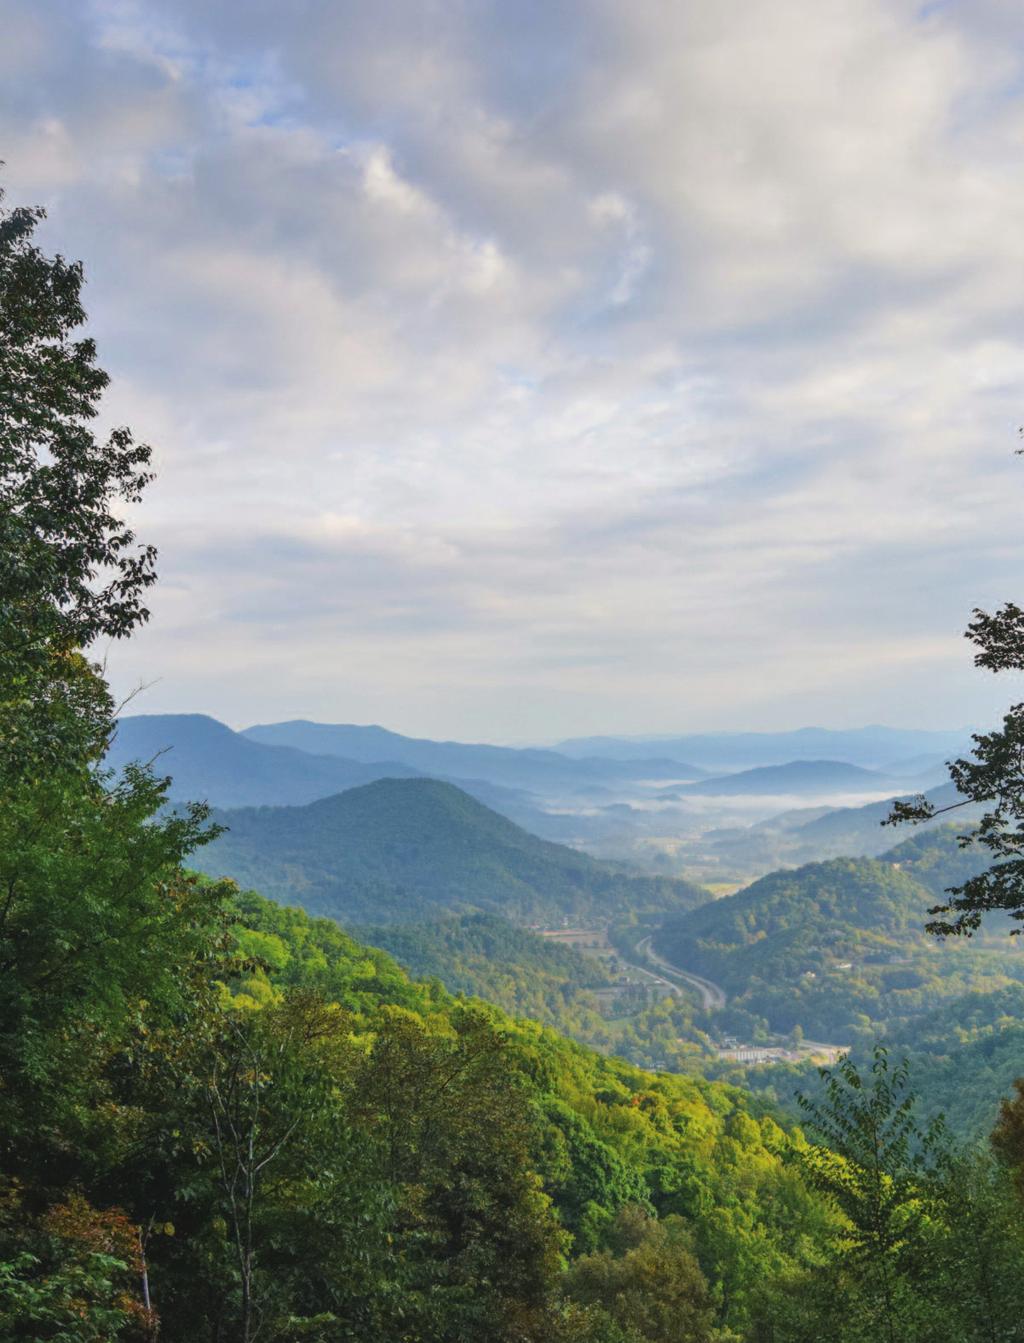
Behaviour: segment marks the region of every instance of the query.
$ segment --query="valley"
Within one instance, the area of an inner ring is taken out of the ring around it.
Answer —
[[[697,992],[704,1010],[710,1012],[725,1007],[727,1000],[725,992],[721,987],[709,980],[691,973],[668,961],[654,950],[652,946],[653,935],[649,935],[637,943],[637,951],[662,974],[669,976],[669,982],[681,982]]]
[[[649,1068],[727,1078],[761,1090],[784,1106],[817,1082],[814,1066],[848,1049],[861,1058],[880,1037],[929,1056],[935,1106],[957,1106],[941,1079],[953,1053],[983,1060],[1000,1044],[996,1003],[1024,989],[1024,959],[998,918],[969,944],[938,944],[923,932],[928,910],[947,888],[977,870],[977,852],[958,847],[956,830],[938,819],[904,836],[882,825],[901,781],[932,785],[927,796],[940,808],[956,797],[936,761],[954,737],[867,729],[857,733],[730,734],[630,743],[615,739],[544,749],[437,743],[370,728],[295,722],[235,732],[209,718],[158,716],[123,720],[108,761],[117,769],[143,749],[171,774],[171,795],[207,797],[223,834],[196,854],[197,868],[335,920],[399,959],[414,974],[553,1026],[590,1046]],[[978,1026],[940,1041],[931,1027],[937,1013],[970,1002]],[[1010,1053],[987,1084],[992,1098],[1006,1091],[1018,1066]],[[819,758],[823,749],[848,753],[845,762]],[[962,809],[959,822],[969,827],[979,812]],[[776,750],[793,758],[771,764]]]

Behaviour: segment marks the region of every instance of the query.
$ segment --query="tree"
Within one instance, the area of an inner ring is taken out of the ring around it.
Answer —
[[[913,1115],[914,1102],[906,1062],[891,1068],[886,1050],[879,1046],[874,1051],[870,1080],[863,1078],[852,1060],[845,1056],[835,1070],[821,1069],[825,1093],[822,1102],[799,1096],[800,1103],[825,1146],[810,1148],[805,1161],[811,1181],[834,1201],[849,1223],[844,1259],[866,1289],[863,1301],[877,1335],[888,1343],[904,1343],[910,1335],[910,1316],[915,1308],[902,1267],[919,1243],[920,1209],[915,1200],[915,1180],[920,1160],[918,1151],[931,1135],[921,1135]]]
[[[54,1337],[91,1337],[71,1330],[71,1318],[86,1301],[99,1337],[115,1337],[117,1305],[108,1296],[140,1246],[137,1233],[129,1256],[93,1247],[69,1256],[56,1250],[48,1210],[74,1205],[75,1190],[131,1138],[131,1116],[118,1103],[116,1069],[130,1040],[178,1014],[195,964],[217,957],[224,892],[189,877],[180,870],[184,858],[209,835],[202,806],[163,815],[168,784],[143,768],[128,769],[118,780],[98,768],[116,719],[110,689],[87,652],[97,639],[125,637],[147,616],[143,598],[154,577],[154,550],[138,544],[121,515],[148,483],[149,451],[122,428],[101,442],[91,430],[108,376],[96,363],[94,343],[80,334],[82,266],[45,255],[33,239],[42,211],[0,208],[0,1177],[26,1192],[23,1216],[0,1227],[0,1248],[10,1291],[21,1296],[14,1336],[50,1337],[35,1315],[49,1311]]]
[[[96,363],[95,342],[73,336],[86,318],[81,302],[82,264],[44,255],[32,237],[45,212],[39,209],[3,209],[0,191],[0,488],[4,505],[0,520],[0,604],[4,653],[26,652],[40,637],[68,649],[87,646],[99,637],[122,638],[148,617],[142,595],[155,579],[153,546],[136,547],[134,534],[115,511],[116,502],[136,503],[149,480],[150,448],[135,442],[129,430],[120,427],[102,444],[89,429],[110,378]]]
[[[227,1006],[204,1023],[208,1032],[188,1079],[197,1093],[197,1127],[214,1158],[220,1203],[225,1215],[238,1273],[240,1340],[250,1343],[264,1324],[266,1276],[259,1273],[261,1252],[274,1238],[268,1227],[275,1204],[294,1202],[307,1172],[326,1178],[341,1149],[336,1129],[325,1153],[320,1147],[330,1115],[338,1110],[341,1094],[352,1068],[351,1023],[343,1013],[309,993],[296,992],[257,1011]],[[282,1200],[281,1187],[291,1190]]]
[[[129,430],[119,427],[104,442],[97,439],[91,427],[109,378],[97,365],[94,341],[77,333],[86,318],[81,302],[82,264],[45,255],[33,238],[45,212],[26,208],[4,209],[0,192],[0,777],[39,772],[67,759],[69,738],[77,734],[78,754],[99,755],[112,723],[112,703],[102,678],[91,675],[80,653],[100,638],[122,638],[148,617],[143,595],[155,579],[155,548],[139,545],[119,511],[138,500],[149,479],[150,448],[135,442]]]
[[[615,1248],[581,1257],[573,1264],[565,1280],[564,1291],[573,1301],[606,1314],[622,1332],[622,1339],[663,1343],[704,1343],[711,1339],[714,1314],[711,1296],[692,1247],[690,1234],[682,1219],[672,1215],[659,1222],[639,1208],[629,1206],[619,1212],[609,1234]]]
[[[520,1343],[549,1337],[548,1302],[565,1242],[535,1170],[536,1116],[523,1089],[522,1078],[510,1064],[510,1044],[485,1011],[466,1006],[445,1020],[427,1021],[406,1009],[384,1008],[373,1021],[374,1041],[353,1088],[355,1120],[377,1136],[382,1174],[394,1192],[392,1281],[402,1292],[386,1307],[377,1332],[379,1337],[427,1337],[439,1343]]]
[[[991,1154],[940,1143],[921,1184],[921,1196],[927,1218],[920,1274],[935,1284],[929,1294],[939,1300],[944,1318],[959,1325],[962,1337],[972,1343],[996,1343],[1019,1336],[1022,1318],[1024,1275],[1024,1243],[1019,1212],[1010,1182]]]
[[[921,821],[976,803],[987,808],[977,828],[958,837],[961,847],[981,845],[993,859],[989,868],[948,889],[949,900],[929,910],[936,918],[926,926],[929,932],[941,936],[971,936],[980,926],[985,912],[1003,910],[1017,921],[1024,920],[1024,702],[1011,705],[999,730],[974,736],[974,756],[954,760],[947,766],[961,800],[939,809],[922,796],[896,803],[884,824]],[[1024,610],[1010,602],[992,614],[976,608],[965,636],[977,646],[974,663],[995,673],[1024,670]]]

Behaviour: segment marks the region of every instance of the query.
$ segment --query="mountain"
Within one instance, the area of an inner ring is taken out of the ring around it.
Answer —
[[[459,780],[476,779],[538,791],[571,789],[612,780],[668,779],[689,780],[700,778],[706,771],[662,753],[647,753],[635,759],[571,759],[555,751],[410,738],[376,726],[325,724],[297,720],[247,728],[242,735],[258,743],[296,748],[320,755],[335,755],[368,762],[383,759],[401,761],[421,773]]]
[[[676,910],[700,903],[708,893],[686,881],[632,876],[574,850],[536,838],[451,784],[430,779],[383,780],[299,807],[250,808],[217,813],[216,818],[229,832],[196,854],[196,865],[211,875],[228,875],[244,886],[258,886],[273,898],[295,902],[345,923],[409,923],[437,917],[438,913],[489,910],[520,922],[554,923],[567,919],[608,920],[634,910]]]
[[[681,786],[675,791],[681,795],[696,794],[704,796],[768,795],[820,795],[828,793],[878,791],[890,786],[890,782],[880,773],[835,760],[797,761],[779,765],[762,766]]]
[[[817,969],[830,960],[842,961],[876,951],[884,953],[892,941],[923,940],[927,909],[933,901],[929,891],[891,865],[874,860],[838,859],[767,875],[744,890],[676,920],[664,942],[686,967],[694,958],[733,991],[742,989],[753,974],[765,979],[786,978],[798,961],[800,970]]]
[[[131,762],[153,760],[157,771],[172,776],[171,797],[177,800],[208,801],[215,806],[228,807],[273,804],[302,804],[386,777],[408,778],[418,773],[407,764],[391,761],[369,763],[335,756],[313,755],[287,746],[262,744],[236,732],[209,716],[195,715],[144,715],[121,718],[105,764],[118,771]]]
[[[895,859],[835,859],[767,875],[744,890],[673,918],[655,938],[656,949],[673,963],[720,983],[730,996],[730,1010],[746,1016],[745,1029],[752,1030],[757,1019],[765,1019],[774,1031],[787,1032],[800,1025],[808,1038],[844,1041],[935,1006],[940,1000],[973,991],[993,991],[1024,980],[1024,957],[1006,934],[1005,921],[996,920],[981,939],[938,941],[925,932],[930,910],[949,881],[942,871],[941,848],[956,841],[948,835],[911,854],[900,845]],[[914,876],[915,861],[930,872],[928,884]],[[951,880],[956,880],[956,868],[947,868]]]
[[[962,848],[957,840],[959,835],[972,829],[970,825],[946,823],[913,833],[906,839],[883,854],[882,859],[909,875],[939,900],[950,887],[957,886],[986,869],[990,865],[991,855],[983,846],[973,845]],[[987,925],[996,916],[991,912],[987,917]]]
[[[686,759],[713,771],[748,768],[790,760],[837,760],[874,768],[886,768],[913,757],[925,757],[925,765],[961,752],[970,746],[969,731],[932,731],[890,728],[876,725],[852,730],[833,730],[811,727],[785,732],[762,732],[709,733],[631,738],[604,736],[568,739],[555,746],[560,753],[578,758],[597,756],[627,760],[655,754]]]

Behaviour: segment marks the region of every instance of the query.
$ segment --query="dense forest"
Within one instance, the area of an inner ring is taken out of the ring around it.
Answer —
[[[917,835],[882,859],[837,859],[770,874],[740,892],[667,921],[657,943],[671,959],[723,984],[731,998],[722,1024],[747,1032],[762,1021],[769,1030],[787,1034],[798,1027],[810,1038],[846,1044],[912,1018],[941,1001],[971,993],[999,991],[1024,981],[1024,952],[1007,935],[1006,916],[994,916],[990,934],[966,942],[939,942],[924,931],[929,911],[946,887],[977,867],[977,855],[959,849],[952,832]]]
[[[107,380],[81,327],[81,268],[36,246],[37,211],[14,209],[0,216],[0,968],[0,1339],[84,1343],[110,1340],[451,1343],[790,1343],[1016,1339],[1024,1322],[1024,1098],[1005,1105],[990,1146],[961,1148],[939,1127],[918,1127],[905,1068],[881,1051],[864,1067],[842,1063],[797,1127],[739,1089],[693,1077],[648,1073],[485,1004],[409,978],[385,952],[359,944],[333,923],[191,870],[216,835],[205,807],[167,808],[168,782],[145,767],[102,768],[117,711],[93,651],[98,641],[128,637],[144,619],[156,558],[123,521],[150,481],[150,452],[122,428],[99,440],[91,429]],[[903,878],[854,882],[865,912],[889,910]],[[720,956],[746,952],[751,928],[742,902]],[[380,830],[372,838],[381,853],[409,838]]]
[[[521,922],[555,926],[566,919],[605,922],[626,910],[667,911],[691,907],[709,898],[700,887],[677,878],[636,876],[567,847],[535,837],[450,783],[429,779],[385,779],[298,807],[264,807],[215,813],[225,832],[197,856],[197,862],[212,875],[226,875],[276,898],[299,900],[305,908],[349,923],[418,922],[451,911],[488,910]]]
[[[594,990],[611,986],[616,978],[606,962],[512,924],[498,915],[482,913],[448,917],[431,923],[360,928],[353,930],[362,940],[385,949],[417,979],[439,979],[450,991],[480,997],[512,1014],[540,1021],[576,1038],[612,1042]]]

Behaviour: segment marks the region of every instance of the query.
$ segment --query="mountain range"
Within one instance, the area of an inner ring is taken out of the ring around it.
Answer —
[[[731,732],[642,737],[593,736],[563,740],[554,748],[562,754],[582,758],[595,756],[627,760],[655,754],[686,759],[713,772],[798,760],[839,760],[872,768],[903,768],[910,762],[920,771],[970,747],[969,730],[937,731],[892,728],[875,725],[851,730],[837,730],[809,727],[787,732]]]
[[[553,752],[413,739],[378,728],[298,722],[257,727],[237,732],[209,716],[197,714],[131,715],[121,719],[105,763],[115,771],[132,761],[153,761],[156,769],[172,776],[171,797],[207,801],[216,806],[298,805],[382,778],[433,777],[452,780],[490,805],[528,816],[532,791],[544,796],[594,793],[609,784],[641,787],[646,779],[696,780],[704,771],[670,759],[610,760],[573,760]]]
[[[296,748],[319,755],[334,755],[357,761],[399,760],[426,775],[456,779],[483,779],[511,786],[542,791],[577,787],[606,781],[663,778],[693,780],[703,777],[705,771],[666,752],[648,752],[626,759],[591,757],[573,759],[557,751],[410,738],[379,727],[320,723],[297,720],[247,728],[242,735],[250,740],[269,745]]]
[[[235,732],[211,717],[199,714],[130,716],[122,718],[104,764],[116,770],[133,761],[152,761],[156,772],[172,777],[170,796],[176,800],[197,800],[228,807],[254,805],[301,804],[385,777],[415,777],[419,771],[399,761],[369,763],[333,756],[315,755],[284,745],[266,745]]]

